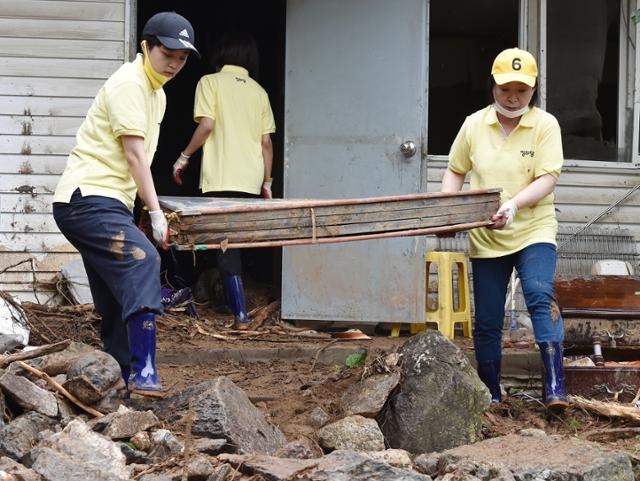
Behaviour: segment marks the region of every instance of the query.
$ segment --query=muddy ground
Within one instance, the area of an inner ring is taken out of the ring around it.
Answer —
[[[253,331],[246,333],[231,330],[232,317],[228,314],[200,305],[197,320],[178,309],[160,317],[158,324],[158,368],[164,385],[171,391],[176,391],[219,376],[227,376],[247,393],[256,406],[264,412],[268,419],[282,430],[289,441],[302,437],[313,437],[314,429],[310,424],[309,413],[320,405],[334,420],[340,418],[340,397],[347,387],[361,379],[367,366],[349,367],[342,361],[318,362],[330,351],[359,352],[366,348],[368,364],[379,355],[397,350],[409,337],[404,331],[399,338],[389,337],[388,326],[378,326],[375,332],[371,329],[366,331],[370,340],[337,340],[318,326],[296,326],[280,321],[277,304],[270,303],[266,296],[254,293],[247,303],[255,318],[264,308],[270,312]],[[584,410],[572,409],[560,414],[548,414],[540,401],[514,391],[516,395],[507,397],[504,402],[491,408],[484,416],[483,433],[486,438],[515,433],[524,428],[539,428],[550,434],[579,437],[625,451],[640,461],[640,423],[602,417]],[[44,343],[67,338],[99,345],[97,334],[99,319],[90,306],[46,309],[26,304],[31,319],[33,343]],[[456,338],[455,343],[466,352],[472,350],[470,339]],[[256,351],[272,353],[272,359],[251,360]],[[184,426],[166,426],[180,436]],[[303,352],[302,358],[291,359],[290,352]]]

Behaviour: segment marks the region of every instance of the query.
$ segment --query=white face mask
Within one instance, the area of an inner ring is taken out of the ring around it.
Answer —
[[[523,115],[530,110],[528,105],[516,111],[512,111],[507,109],[503,107],[495,100],[493,105],[496,111],[502,115],[506,117],[511,119],[519,117]]]

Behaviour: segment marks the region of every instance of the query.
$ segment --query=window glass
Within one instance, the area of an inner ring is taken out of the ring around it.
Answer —
[[[429,21],[429,84],[428,137],[427,151],[431,155],[447,155],[455,136],[466,116],[486,106],[492,101],[489,94],[489,83],[491,66],[494,58],[503,49],[518,46],[519,2],[512,0],[458,0],[454,1],[432,0],[430,4]]]
[[[620,42],[619,36],[620,22],[620,0],[561,0],[563,1],[547,1],[547,110],[556,116],[562,129],[564,153],[567,159],[603,160],[618,161],[618,151],[624,151],[624,146],[617,146],[619,87],[618,83]]]

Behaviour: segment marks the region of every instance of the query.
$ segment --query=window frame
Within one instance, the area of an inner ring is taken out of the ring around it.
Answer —
[[[621,17],[618,81],[618,121],[616,139],[621,160],[613,161],[565,158],[564,167],[583,169],[595,168],[601,171],[617,171],[621,169],[640,169],[640,48],[636,48],[635,43],[640,37],[640,21],[634,28],[635,37],[631,46],[624,25],[631,26],[631,16],[640,6],[640,0],[620,0]],[[519,21],[518,46],[537,54],[539,74],[538,96],[540,107],[546,110],[547,102],[547,5],[549,0],[519,0]],[[437,162],[447,160],[447,155],[426,154],[427,160]],[[626,145],[625,132],[630,123],[632,128],[631,145]]]

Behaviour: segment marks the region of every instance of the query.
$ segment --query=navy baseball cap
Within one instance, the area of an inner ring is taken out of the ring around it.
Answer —
[[[161,12],[152,16],[146,23],[142,32],[142,36],[152,35],[157,37],[161,44],[165,47],[172,50],[185,49],[192,51],[200,58],[200,55],[193,43],[195,40],[194,30],[190,22],[185,18],[175,12]]]

